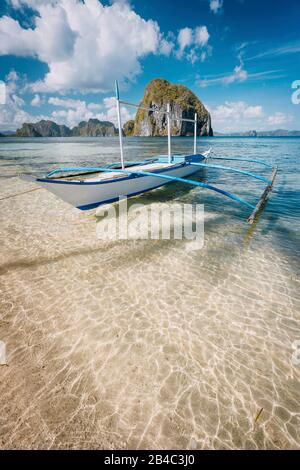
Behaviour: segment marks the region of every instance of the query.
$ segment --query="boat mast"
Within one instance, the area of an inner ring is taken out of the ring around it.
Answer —
[[[194,122],[194,155],[198,154],[197,153],[197,113],[195,113],[194,118],[195,119]]]
[[[170,103],[167,103],[167,121],[168,139],[168,162],[171,163],[171,125],[170,108]]]
[[[124,164],[123,147],[122,131],[121,116],[120,107],[119,90],[118,83],[116,79],[115,84],[116,97],[117,109],[117,116],[118,120],[119,136],[120,150],[121,164],[123,170],[125,168]]]

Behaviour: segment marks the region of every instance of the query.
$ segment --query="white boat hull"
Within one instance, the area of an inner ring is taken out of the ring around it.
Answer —
[[[165,185],[172,181],[160,177],[129,174],[122,173],[116,178],[111,178],[107,177],[102,180],[98,178],[93,178],[83,181],[68,181],[61,179],[39,178],[33,180],[39,185],[73,206],[82,210],[88,210],[103,204],[111,203],[119,200],[120,197],[131,197]],[[189,164],[189,161],[203,161],[205,157],[201,155],[177,159],[172,166],[167,166],[154,173],[175,177],[184,178],[197,172],[200,169]],[[133,171],[143,171],[143,167],[139,165],[128,168],[128,172]]]
[[[159,177],[149,176],[137,177],[139,178],[126,177],[118,181],[95,183],[78,183],[54,181],[47,182],[43,181],[36,181],[48,190],[68,203],[82,210],[89,210],[102,204],[111,203],[119,200],[121,196],[131,197],[162,186],[170,182]],[[183,167],[164,172],[165,175],[180,177],[186,177],[200,170],[188,165]]]

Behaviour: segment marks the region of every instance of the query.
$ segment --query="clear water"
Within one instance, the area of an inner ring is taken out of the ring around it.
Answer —
[[[256,229],[256,239],[259,232],[263,235],[262,241],[271,232],[274,239],[280,238],[285,248],[289,246],[292,250],[300,248],[297,242],[297,230],[299,230],[300,201],[299,176],[300,138],[210,138],[208,139],[198,139],[198,151],[202,152],[212,146],[215,156],[261,159],[273,165],[278,165],[279,169],[275,188]],[[119,161],[118,138],[32,139],[10,139],[0,139],[0,182],[2,177],[12,177],[23,171],[39,174],[44,174],[56,168],[84,166],[101,166],[102,163]],[[237,222],[243,222],[249,211],[214,193],[181,189],[180,185],[173,185],[163,189],[164,196],[171,199],[179,193],[188,202],[196,201],[205,203],[208,211],[215,213],[219,220],[215,222],[216,228],[226,220],[226,224],[236,226]],[[230,172],[210,171],[199,172],[196,179],[211,183],[245,198],[255,204],[265,184]],[[166,153],[166,138],[127,138],[125,142],[125,159],[130,160],[138,160]],[[186,155],[192,151],[193,141],[188,138],[175,138],[172,142],[172,152]],[[270,175],[270,171],[259,165],[239,162],[237,167],[258,173],[264,176]],[[235,162],[215,161],[215,163],[234,166]]]
[[[257,223],[250,227],[245,223],[249,210],[215,193],[173,184],[137,198],[147,204],[172,203],[176,201],[205,203],[205,247],[198,251],[186,251],[185,242],[139,240],[122,242],[97,240],[95,212],[78,212],[43,190],[7,199],[2,198],[32,188],[15,177],[20,172],[44,173],[61,166],[96,166],[119,159],[117,139],[0,139],[0,340],[6,342],[9,367],[0,368],[3,379],[0,383],[0,447],[7,448],[234,448],[300,448],[300,366],[293,355],[296,340],[300,340],[299,316],[299,172],[300,138],[219,138],[199,139],[198,146],[200,152],[212,147],[215,155],[260,159],[278,165],[279,171],[274,190]],[[252,202],[256,202],[265,184],[233,173],[203,170],[195,177],[230,191]],[[125,141],[126,159],[135,160],[166,153],[166,140],[158,138],[130,138]],[[173,153],[186,154],[192,150],[192,138],[173,140]],[[267,175],[270,171],[256,165],[239,163],[238,167]]]

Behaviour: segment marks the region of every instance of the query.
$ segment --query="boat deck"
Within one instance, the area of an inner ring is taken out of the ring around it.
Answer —
[[[158,162],[156,163],[152,163],[139,165],[135,165],[128,167],[128,170],[144,171],[154,172],[160,170],[164,169],[171,168],[178,166],[178,163],[162,163]],[[85,181],[90,182],[95,182],[99,181],[126,177],[129,174],[126,172],[112,172],[108,173],[102,172],[104,173],[99,173],[91,178],[86,178]]]
[[[89,176],[88,173],[80,173],[72,175],[63,175],[59,177],[60,180],[73,181],[86,181],[90,183],[106,180],[114,180],[118,178],[123,178],[128,176],[128,172],[121,172],[119,168],[116,172],[112,171],[108,173],[98,171],[98,173],[94,172],[92,176]],[[137,165],[126,166],[126,170],[147,171],[151,172],[168,168],[173,168],[179,166],[178,162],[176,163],[169,163],[155,162],[153,163],[148,163]],[[58,177],[53,177],[54,180]]]

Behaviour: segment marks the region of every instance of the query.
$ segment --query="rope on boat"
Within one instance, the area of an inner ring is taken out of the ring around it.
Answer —
[[[32,189],[18,193],[11,195],[1,198],[0,197],[0,201],[1,201],[15,197],[21,195],[31,192],[36,191],[44,188],[34,188]]]

